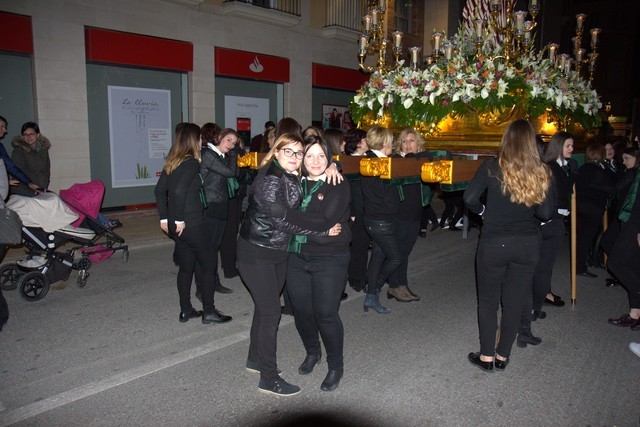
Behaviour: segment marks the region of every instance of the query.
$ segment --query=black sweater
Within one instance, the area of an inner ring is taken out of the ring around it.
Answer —
[[[200,224],[203,220],[203,205],[200,199],[200,191],[202,184],[199,174],[200,164],[195,158],[189,158],[185,160],[169,175],[163,170],[155,188],[155,196],[160,219],[168,219],[170,231],[175,232],[174,221],[184,221],[187,227]]]
[[[329,228],[338,223],[342,225],[341,233],[337,236],[308,236],[306,243],[302,244],[301,253],[317,255],[331,254],[348,251],[351,240],[351,228],[348,224],[350,213],[349,205],[350,199],[350,185],[347,180],[335,185],[325,183],[313,196],[305,212],[294,209],[288,209],[286,214],[285,221],[302,228],[306,228],[315,223],[314,228],[321,227]],[[314,182],[310,181],[306,183],[310,189]]]
[[[396,220],[400,209],[400,201],[399,192],[397,186],[389,184],[378,177],[372,177],[362,176],[361,181],[361,185],[363,198],[364,216],[369,219],[373,220],[386,221]],[[366,157],[378,157],[372,152],[368,152]]]
[[[484,223],[481,238],[488,238],[497,236],[530,235],[538,233],[541,220],[545,221],[551,218],[555,210],[554,189],[551,185],[544,203],[527,208],[524,204],[517,204],[510,201],[510,193],[503,195],[501,191],[501,179],[502,173],[497,159],[489,159],[480,166],[465,192],[463,198],[465,203],[470,210],[477,214],[482,213],[483,207],[480,199],[484,192],[487,191],[487,200],[485,210],[483,214]]]
[[[578,215],[585,216],[595,216],[602,215],[606,206],[608,197],[615,192],[615,187],[608,172],[599,164],[593,162],[589,162],[581,166],[576,177],[576,198]]]

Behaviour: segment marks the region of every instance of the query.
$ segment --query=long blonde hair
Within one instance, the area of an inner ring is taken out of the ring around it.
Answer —
[[[406,138],[412,135],[414,136],[417,144],[417,152],[421,152],[424,151],[425,141],[421,134],[416,130],[411,128],[407,128],[402,130],[398,136],[395,142],[395,147],[394,147],[397,152],[402,152],[402,144]]]
[[[199,161],[201,160],[200,151],[200,128],[198,125],[191,123],[183,123],[178,130],[176,134],[176,141],[172,146],[165,160],[164,169],[167,174],[171,174],[180,164],[188,158],[192,157]]]
[[[282,135],[275,140],[273,146],[265,156],[260,165],[260,168],[270,165],[275,157],[275,153],[279,150],[289,145],[292,145],[298,143],[304,147],[304,143],[302,139],[299,135],[291,133],[287,133]]]
[[[502,184],[501,189],[503,196],[509,191],[511,202],[524,205],[528,207],[542,203],[546,198],[551,181],[550,171],[542,161],[537,149],[535,129],[527,120],[519,119],[510,124],[503,135],[498,151],[498,159],[502,174]]]

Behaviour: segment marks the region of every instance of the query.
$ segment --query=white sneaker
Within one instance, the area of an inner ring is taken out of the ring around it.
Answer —
[[[631,342],[629,345],[629,349],[637,356],[640,357],[640,343]]]

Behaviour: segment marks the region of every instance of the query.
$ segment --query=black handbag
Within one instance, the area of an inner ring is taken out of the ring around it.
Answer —
[[[11,245],[20,244],[22,241],[21,228],[22,230],[22,223],[18,214],[13,210],[6,208],[0,208],[0,244]]]

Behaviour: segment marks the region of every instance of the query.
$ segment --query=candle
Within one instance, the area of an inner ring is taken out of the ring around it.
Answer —
[[[554,63],[556,59],[556,54],[557,50],[559,47],[559,45],[555,43],[553,43],[549,45],[549,59],[551,63]]]
[[[412,47],[408,50],[410,50],[411,58],[411,67],[413,68],[417,68],[418,64],[418,56],[421,49],[420,47]]]
[[[447,60],[451,60],[453,51],[453,45],[450,43],[446,43],[444,47],[445,53],[445,57]]]
[[[598,36],[601,31],[603,31],[599,28],[593,28],[590,30],[591,34],[591,45],[592,49],[596,49],[598,42]]]
[[[366,54],[367,44],[367,40],[368,38],[366,34],[361,34],[359,39],[359,43],[360,53],[362,55]]]
[[[379,11],[376,9],[374,9],[371,13],[372,19],[372,23],[375,29],[377,27],[378,21],[378,15]]]
[[[538,0],[530,0],[530,6],[538,6]]]
[[[393,39],[395,48],[400,49],[401,47],[401,45],[403,33],[399,31],[394,31],[392,34]]]
[[[388,40],[386,39],[385,38],[382,42],[381,46],[380,51],[382,58],[383,62],[386,62],[387,54],[387,48]]]
[[[440,43],[442,35],[442,33],[440,32],[436,32],[432,34],[432,36],[434,47],[434,52],[438,52],[440,47]]]
[[[587,15],[583,13],[580,13],[576,15],[576,30],[577,32],[581,32],[583,28],[584,22],[587,16]]]
[[[573,59],[568,57],[564,64],[564,72],[567,76],[570,73],[573,61]]]
[[[369,32],[371,28],[372,18],[372,16],[371,15],[367,15],[363,17],[364,27],[365,32]]]
[[[475,25],[476,37],[480,39],[482,38],[483,32],[484,20],[480,19],[477,19],[473,22],[475,22]]]
[[[500,11],[501,9],[502,4],[501,0],[492,0],[492,11]]]
[[[581,48],[576,51],[576,62],[578,62],[582,63],[585,52],[586,54],[586,49],[582,48]]]
[[[386,0],[379,0],[379,8],[383,13],[386,9]]]
[[[531,31],[525,31],[524,36],[524,42],[528,44],[531,40]]]
[[[524,26],[524,21],[526,17],[527,13],[528,12],[522,11],[517,11],[516,13],[515,11],[516,23],[516,29],[518,33],[522,34]]]
[[[571,38],[573,46],[573,50],[574,54],[579,48],[580,43],[580,39],[576,36],[575,36]]]
[[[569,55],[565,54],[561,54],[559,55],[558,56],[558,63],[557,65],[559,70],[564,71],[565,67],[565,64],[569,57]]]

